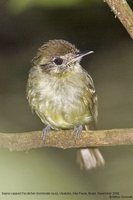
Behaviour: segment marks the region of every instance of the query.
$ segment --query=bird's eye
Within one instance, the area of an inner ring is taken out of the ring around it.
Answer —
[[[63,59],[59,57],[58,57],[54,59],[54,63],[57,65],[61,65],[63,63]]]

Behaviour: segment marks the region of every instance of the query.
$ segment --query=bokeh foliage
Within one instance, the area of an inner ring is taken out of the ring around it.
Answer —
[[[9,8],[15,13],[18,13],[24,11],[26,9],[37,6],[44,7],[52,7],[50,8],[65,7],[77,6],[89,5],[93,3],[100,2],[98,3],[102,3],[101,1],[97,0],[88,0],[90,1],[84,0],[24,0],[20,1],[16,0],[9,0],[8,3]]]

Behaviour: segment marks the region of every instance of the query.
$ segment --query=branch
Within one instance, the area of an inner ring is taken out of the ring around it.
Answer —
[[[17,151],[23,151],[35,148],[48,147],[54,147],[66,149],[67,148],[71,148],[90,147],[103,146],[122,145],[133,144],[133,128],[131,129],[117,129],[107,130],[87,131],[83,131],[79,138],[74,138],[76,137],[72,134],[72,130],[68,130],[62,131],[64,130],[58,131],[52,131],[48,134],[45,142],[43,142],[42,137],[42,133],[41,131],[37,131],[20,133],[0,133],[0,148],[6,148],[12,151],[16,150]]]
[[[133,40],[133,13],[131,9],[126,0],[105,0],[111,9],[114,13],[116,17],[118,17],[120,21],[123,25]]]

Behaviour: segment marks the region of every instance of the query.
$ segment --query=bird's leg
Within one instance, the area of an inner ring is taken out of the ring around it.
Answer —
[[[83,129],[83,126],[81,125],[74,127],[73,134],[76,135],[74,136],[78,138],[80,135]]]
[[[50,132],[51,128],[51,127],[52,126],[48,125],[44,128],[43,127],[42,134],[42,138],[44,142],[46,138],[46,135]]]

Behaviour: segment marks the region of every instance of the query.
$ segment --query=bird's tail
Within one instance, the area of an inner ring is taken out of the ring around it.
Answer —
[[[99,150],[100,149],[94,148],[88,148],[86,149],[82,149],[78,150],[77,155],[77,160],[80,165],[80,169],[84,169],[88,170],[98,167],[103,167],[105,163],[104,159],[102,155]]]

